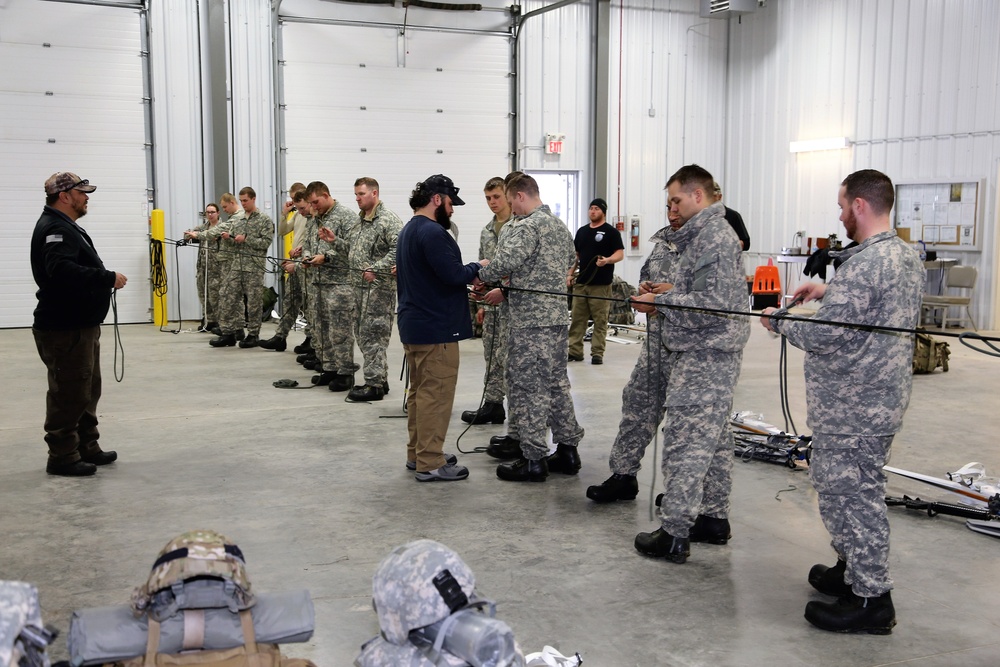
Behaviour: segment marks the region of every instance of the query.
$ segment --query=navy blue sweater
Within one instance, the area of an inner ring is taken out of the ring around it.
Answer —
[[[478,273],[481,267],[478,263],[463,264],[459,247],[450,233],[434,220],[420,215],[414,217],[402,228],[397,241],[398,326],[401,343],[415,345],[455,342],[472,336],[471,318],[466,287]]]

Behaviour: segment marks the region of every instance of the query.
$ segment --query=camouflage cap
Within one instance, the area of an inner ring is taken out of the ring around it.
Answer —
[[[398,645],[406,643],[412,630],[424,627],[448,617],[453,611],[433,580],[444,571],[448,570],[467,598],[472,598],[475,585],[475,577],[469,568],[455,552],[438,542],[424,539],[411,542],[396,548],[381,562],[373,578],[373,599],[383,636],[389,641]]]
[[[146,583],[136,588],[132,594],[131,605],[135,616],[141,616],[149,606],[154,594],[175,584],[197,577],[214,577],[230,581],[236,586],[236,594],[243,608],[248,608],[255,603],[255,597],[251,590],[251,584],[245,569],[245,560],[238,546],[222,534],[209,530],[195,530],[183,534],[170,541],[159,553]]]
[[[96,186],[90,185],[89,180],[81,178],[75,174],[70,172],[57,172],[49,177],[46,181],[44,186],[46,195],[56,194],[74,189],[87,193],[95,192]]]

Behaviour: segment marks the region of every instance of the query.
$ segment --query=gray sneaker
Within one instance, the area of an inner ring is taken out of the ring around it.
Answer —
[[[445,454],[446,464],[452,466],[456,465],[458,461],[457,457],[453,454]],[[405,465],[408,471],[416,471],[416,461],[407,461]]]
[[[419,482],[448,481],[457,481],[466,479],[470,473],[466,467],[452,464],[447,464],[437,469],[425,472],[415,472],[415,479]]]

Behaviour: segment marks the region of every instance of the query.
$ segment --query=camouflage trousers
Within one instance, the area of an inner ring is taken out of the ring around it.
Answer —
[[[224,263],[220,261],[212,250],[206,247],[199,247],[196,271],[196,287],[206,322],[218,322],[219,298],[220,287],[225,268]]]
[[[547,428],[551,428],[554,443],[577,447],[585,432],[577,421],[566,370],[568,343],[568,334],[566,326],[558,326],[521,328],[512,331],[508,339],[508,402],[512,421],[516,423],[523,455],[529,460],[538,460],[548,455]]]
[[[888,572],[889,526],[885,501],[886,476],[882,469],[888,461],[893,436],[857,436],[814,433],[813,448],[809,470],[810,478],[818,494],[820,515],[832,539],[832,546],[847,564],[845,579],[856,595],[867,597],[878,596],[892,589],[892,581]]]
[[[311,326],[312,339],[311,344],[321,365],[321,371],[335,372],[342,375],[353,375],[357,368],[353,361],[353,288],[349,285],[339,285],[323,284],[312,282],[308,294],[311,305],[308,315]]]
[[[662,466],[665,488],[659,511],[663,529],[674,537],[688,538],[690,528],[699,514],[717,518],[728,518],[734,444],[729,422],[732,401],[722,403],[682,406],[670,406],[663,430],[663,449]]]
[[[263,303],[263,274],[261,270],[243,271],[234,266],[228,270],[220,285],[219,322],[223,334],[233,334],[243,329],[245,324],[249,335],[258,336],[261,328]],[[244,309],[244,298],[246,304]]]
[[[483,326],[483,334],[484,358],[486,365],[484,380],[485,389],[484,396],[484,401],[502,404],[506,394],[506,377],[508,330],[508,315],[506,307],[486,307],[484,311]]]
[[[282,304],[282,314],[277,327],[275,335],[285,339],[294,326],[300,312],[306,314],[308,309],[306,293],[310,285],[308,278],[300,264],[296,271],[286,274]],[[306,337],[311,334],[308,323],[305,328]]]
[[[364,359],[363,373],[365,384],[373,386],[381,386],[387,380],[388,372],[386,350],[390,341],[396,306],[396,291],[394,285],[374,283],[367,286],[353,287],[353,333]]]
[[[647,327],[647,335],[631,375],[622,392],[622,417],[609,459],[611,473],[635,476],[640,469],[644,453],[666,411],[665,402],[670,372],[670,368],[666,362],[666,351],[661,342],[659,317],[649,316]]]

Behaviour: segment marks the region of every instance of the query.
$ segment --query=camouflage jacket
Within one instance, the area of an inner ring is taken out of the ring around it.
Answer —
[[[671,267],[678,257],[678,250],[671,237],[675,232],[669,225],[657,231],[649,240],[654,243],[654,247],[642,265],[639,278],[640,282],[650,281],[656,283],[668,281]]]
[[[230,254],[229,258],[232,268],[246,272],[262,272],[265,268],[265,258],[274,238],[275,225],[268,215],[257,209],[252,214],[243,216],[235,215],[203,233],[200,237],[210,241],[221,237],[222,232],[229,232],[231,238],[228,242],[224,241],[222,250]],[[237,235],[245,235],[244,243],[238,243],[233,240]]]
[[[738,237],[724,218],[724,208],[721,203],[715,203],[695,215],[679,229],[668,234],[679,253],[669,270],[665,281],[674,284],[670,291],[656,296],[655,301],[662,316],[662,340],[667,349],[674,352],[707,349],[729,352],[741,351],[749,338],[750,322],[747,316],[725,315],[676,309],[667,306],[681,306],[750,312]]]
[[[309,218],[303,234],[303,257],[323,254],[326,258],[325,263],[317,267],[308,267],[310,281],[316,284],[333,285],[350,285],[349,253],[350,249],[348,234],[356,219],[356,213],[336,201],[333,206],[324,214]],[[319,226],[333,230],[336,238],[332,243],[322,240],[318,235]]]
[[[793,321],[773,320],[775,329],[786,336],[791,343],[805,351],[805,373],[809,426],[814,432],[873,436],[892,435],[900,429],[909,400],[912,383],[913,336],[906,334],[863,330]],[[917,326],[925,280],[925,270],[916,252],[890,230],[874,235],[855,247],[829,254],[844,261],[829,284],[815,319],[910,329]]]
[[[350,247],[349,251],[350,279],[352,285],[361,287],[368,286],[362,276],[365,269],[372,269],[376,274],[376,280],[370,285],[374,288],[382,287],[395,290],[395,279],[391,274],[391,270],[396,261],[396,248],[398,236],[403,224],[399,217],[380,201],[373,212],[372,219],[365,219],[362,214],[357,214],[346,237]]]
[[[573,238],[565,224],[552,214],[548,206],[542,205],[527,216],[517,217],[505,224],[499,239],[496,253],[489,266],[483,268],[478,276],[485,282],[494,283],[509,275],[511,288],[558,292],[558,295],[540,294],[511,290],[508,294],[510,305],[510,328],[521,328],[568,325],[570,320],[566,297],[566,274],[577,258]]]
[[[480,235],[479,258],[492,260],[495,256],[500,237],[507,226],[507,223],[513,220],[513,216],[502,224],[499,232],[496,231],[496,227],[497,219],[495,214],[488,223],[483,228]],[[478,307],[490,310],[496,308],[503,308],[506,302],[501,303],[498,307],[492,306],[484,302],[480,302]]]

